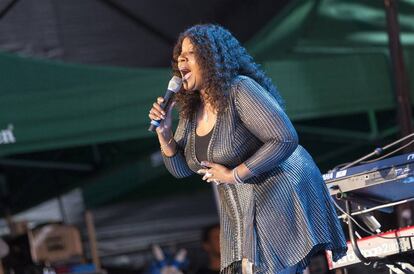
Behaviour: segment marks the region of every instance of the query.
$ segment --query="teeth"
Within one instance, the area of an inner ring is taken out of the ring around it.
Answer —
[[[190,76],[191,78],[191,74],[193,73],[189,72],[182,78],[185,80],[187,80]]]

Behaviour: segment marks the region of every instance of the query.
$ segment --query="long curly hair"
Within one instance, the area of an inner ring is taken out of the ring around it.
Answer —
[[[178,58],[181,53],[181,46],[184,39],[189,38],[194,47],[195,58],[201,69],[202,78],[206,88],[206,100],[219,112],[224,110],[228,104],[227,99],[228,92],[235,77],[239,75],[244,75],[253,79],[271,94],[275,97],[279,104],[284,108],[284,102],[271,80],[247,52],[245,48],[241,46],[237,39],[227,30],[218,25],[210,24],[204,24],[194,26],[181,33],[175,46],[174,45],[172,67],[174,75],[181,77],[178,67]],[[182,117],[189,118],[196,112],[201,103],[200,91],[196,90],[192,91],[178,92],[174,98],[177,103]]]

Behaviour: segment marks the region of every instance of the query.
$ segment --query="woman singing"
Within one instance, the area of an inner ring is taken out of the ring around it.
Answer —
[[[345,239],[320,172],[311,157],[303,147],[299,145],[296,131],[284,111],[283,101],[271,81],[229,31],[217,25],[195,25],[181,34],[174,49],[172,66],[175,75],[183,78],[183,89],[174,97],[179,109],[180,121],[173,137],[171,113],[173,105],[166,111],[159,106],[163,99],[159,98],[150,110],[149,119],[162,120],[157,132],[166,167],[173,176],[180,178],[199,173],[205,181],[216,183],[219,193],[221,232],[221,272],[226,274],[245,273],[273,274],[278,273],[300,273],[308,264],[311,256],[318,251],[328,249],[332,251],[335,261],[346,253]]]

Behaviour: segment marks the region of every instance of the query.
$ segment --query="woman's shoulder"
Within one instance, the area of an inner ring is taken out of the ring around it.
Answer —
[[[233,80],[231,87],[231,94],[242,93],[244,93],[248,94],[256,91],[254,91],[259,85],[255,80],[248,76],[242,75],[237,75]]]
[[[248,76],[244,75],[238,75],[233,79],[232,86],[232,87],[236,87],[240,85],[243,82],[251,82],[253,81],[254,83],[254,80]]]

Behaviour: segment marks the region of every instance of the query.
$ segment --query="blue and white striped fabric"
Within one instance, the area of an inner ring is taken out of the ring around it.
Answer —
[[[225,111],[219,113],[207,151],[208,161],[233,168],[243,162],[255,176],[249,179],[243,184],[230,185],[222,184],[218,186],[221,208],[220,212],[221,228],[221,263],[222,273],[231,273],[244,257],[254,264],[254,273],[267,274],[274,274],[292,266],[298,265],[298,273],[306,267],[312,254],[322,249],[331,249],[335,260],[343,256],[346,251],[346,242],[329,195],[319,170],[306,150],[298,144],[298,139],[295,129],[275,98],[249,77],[237,76],[228,95],[229,104]],[[196,124],[194,119],[180,119],[174,138],[178,145],[178,152],[172,157],[164,157],[164,163],[171,174],[178,178],[189,176],[202,167],[195,155],[195,132]]]

